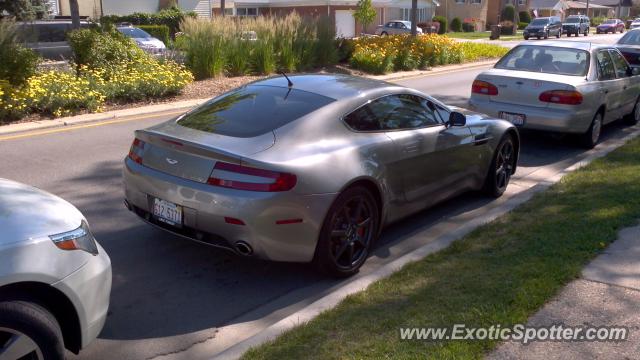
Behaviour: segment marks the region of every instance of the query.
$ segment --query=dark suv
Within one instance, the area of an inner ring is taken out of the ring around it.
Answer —
[[[17,32],[20,39],[25,43],[27,47],[32,49],[46,59],[57,60],[62,60],[70,58],[72,54],[72,50],[67,42],[66,35],[72,28],[72,24],[70,20],[55,20],[51,21],[47,20],[39,20],[37,21],[17,23]],[[85,21],[81,21],[81,28],[89,27],[89,23]]]
[[[567,17],[563,23],[562,27],[563,29],[563,33],[569,36],[573,35],[578,36],[582,33],[585,37],[589,34],[590,28],[590,19],[583,15],[573,15]]]
[[[559,17],[555,16],[550,17],[542,17],[533,19],[529,25],[525,28],[523,33],[525,41],[531,37],[542,38],[546,39],[551,36],[556,36],[556,38],[560,38],[562,34],[562,23]]]

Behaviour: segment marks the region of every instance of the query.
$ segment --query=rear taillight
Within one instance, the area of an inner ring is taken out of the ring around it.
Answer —
[[[142,158],[145,145],[145,142],[136,138],[133,142],[130,149],[129,156],[133,161],[139,164],[142,164]]]
[[[547,102],[551,103],[571,105],[580,105],[583,101],[583,97],[581,93],[576,91],[564,90],[553,90],[549,91],[545,91],[539,95],[539,100],[543,102]]]
[[[207,183],[211,185],[241,190],[268,192],[288,191],[296,185],[297,179],[296,175],[249,167],[221,162],[217,162]]]
[[[474,80],[473,84],[472,85],[472,93],[487,95],[498,95],[498,88],[494,85],[488,82],[479,80]]]

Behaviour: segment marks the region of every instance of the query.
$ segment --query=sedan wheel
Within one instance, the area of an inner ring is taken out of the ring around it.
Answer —
[[[499,197],[505,192],[516,165],[516,148],[512,136],[506,135],[502,140],[497,148],[487,176],[485,180],[484,191],[491,196],[495,197]]]
[[[600,112],[595,115],[591,125],[587,132],[581,136],[581,142],[585,148],[590,149],[594,147],[599,142],[602,126],[602,122],[603,116]]]
[[[625,122],[629,125],[636,125],[639,121],[640,123],[640,96],[636,101],[633,111],[624,118]]]
[[[0,303],[0,360],[13,360],[17,359],[26,360],[53,360],[64,359],[64,351],[61,330],[55,318],[44,308],[31,302],[19,301],[5,301]]]
[[[321,271],[335,277],[345,277],[355,274],[366,260],[371,246],[378,234],[379,222],[379,210],[375,200],[369,191],[361,187],[354,187],[343,192],[336,200],[329,211],[322,228],[316,253],[315,261]]]

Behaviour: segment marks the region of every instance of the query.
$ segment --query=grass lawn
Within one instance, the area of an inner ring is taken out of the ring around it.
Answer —
[[[490,33],[491,32],[485,31],[481,32],[450,32],[445,35],[453,38],[466,39],[471,39],[469,40],[478,39],[489,39]],[[518,40],[523,38],[522,32],[518,31],[516,35],[501,35],[499,40]]]
[[[338,307],[322,314],[312,321],[285,333],[275,341],[245,353],[245,359],[261,359],[410,358],[478,359],[497,345],[497,341],[400,341],[399,327],[450,326],[459,322],[472,326],[511,325],[524,322],[568,282],[578,277],[584,265],[602,251],[616,236],[621,228],[635,224],[640,216],[640,138],[636,138],[617,150],[585,167],[566,176],[563,180],[506,215],[477,229],[445,250],[408,265],[390,277],[374,283],[366,290],[345,299]]]

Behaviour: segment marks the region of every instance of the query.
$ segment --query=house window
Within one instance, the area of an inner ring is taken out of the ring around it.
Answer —
[[[418,23],[428,21],[427,17],[427,13],[428,9],[426,8],[418,8],[417,11],[416,18],[417,16],[417,21]],[[411,9],[409,8],[403,8],[402,11],[402,20],[407,21],[411,21]]]
[[[518,0],[518,5],[522,6],[526,5],[526,0]]]
[[[471,2],[471,4],[481,4],[481,1],[483,0],[470,0]]]
[[[458,4],[464,4],[465,2],[465,0],[456,0],[454,1]]]
[[[225,11],[224,12],[226,16],[231,16],[235,15],[233,13],[233,8],[225,8]]]
[[[236,8],[236,16],[258,16],[259,13],[258,8]]]

